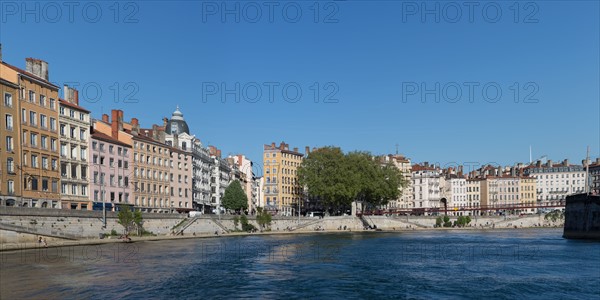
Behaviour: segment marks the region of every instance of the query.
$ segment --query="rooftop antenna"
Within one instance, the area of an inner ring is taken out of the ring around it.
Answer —
[[[530,144],[529,150],[530,154],[529,152],[529,162],[531,165],[532,161],[532,148]]]
[[[396,145],[396,155],[398,155],[398,150],[399,144],[396,143],[395,147]]]

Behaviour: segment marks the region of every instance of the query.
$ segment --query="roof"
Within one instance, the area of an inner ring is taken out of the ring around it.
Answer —
[[[92,138],[119,145],[131,148],[131,145],[129,145],[114,138],[113,137],[98,131],[96,131],[91,134],[91,136]]]
[[[435,168],[430,166],[428,167],[421,165],[417,164],[413,164],[415,165],[412,165],[412,171],[426,171],[424,170],[434,171],[437,169]]]
[[[169,147],[169,146],[153,139],[141,133],[137,135],[132,134],[132,138],[134,139],[141,140],[148,142],[165,147],[165,148]],[[126,129],[124,131],[127,133],[131,134],[131,131]]]
[[[5,62],[0,62],[4,65],[8,67],[21,74],[31,77],[48,85],[57,89],[58,91],[59,87],[48,81],[31,73],[17,67],[9,64]]]
[[[89,113],[91,112],[80,106],[73,103],[67,101],[63,99],[59,99],[59,103],[63,105],[68,106],[75,109]]]

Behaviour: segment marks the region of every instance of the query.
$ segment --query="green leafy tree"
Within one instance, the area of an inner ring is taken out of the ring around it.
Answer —
[[[299,183],[307,187],[310,196],[319,198],[326,205],[332,207],[350,206],[353,201],[360,201],[369,206],[386,205],[389,200],[396,199],[400,196],[400,187],[406,186],[402,172],[392,164],[382,164],[380,159],[372,156],[369,152],[363,152],[357,151],[344,154],[339,147],[325,147],[313,151],[302,163],[298,170]]]
[[[242,226],[242,230],[248,232],[255,231],[256,229],[256,227],[254,225],[250,224],[246,216],[244,215],[243,215],[240,217],[240,221]]]
[[[348,166],[345,155],[340,148],[334,147],[324,147],[311,152],[298,169],[298,176],[300,185],[307,187],[311,196],[319,197],[324,204],[331,206],[347,205],[351,203],[356,196],[358,189],[354,183],[355,179]]]
[[[244,192],[240,183],[238,180],[234,180],[225,190],[222,201],[223,205],[226,209],[236,211],[234,212],[239,213],[243,210],[247,209],[248,205],[247,204],[248,199],[246,193]]]
[[[257,222],[261,229],[261,230],[265,228],[271,224],[272,218],[271,214],[266,211],[261,207],[258,207],[257,210],[257,214],[256,218]]]
[[[237,231],[238,224],[239,226],[240,218],[237,216],[235,216],[233,220],[234,224],[235,231],[236,229]]]
[[[139,233],[142,228],[143,222],[143,218],[141,213],[142,212],[138,210],[134,212],[127,208],[120,210],[117,215],[118,219],[118,223],[124,227],[125,234],[128,234],[136,228],[139,236]]]
[[[450,223],[450,219],[447,215],[443,217],[444,224],[442,225],[445,227],[451,227],[452,225],[451,221]]]
[[[436,219],[436,227],[441,227],[443,223],[442,217],[440,216],[439,215]]]

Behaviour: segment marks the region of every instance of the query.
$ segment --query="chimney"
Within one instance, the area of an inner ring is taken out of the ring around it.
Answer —
[[[596,158],[596,164],[600,164],[600,157],[598,158]]]
[[[310,152],[310,147],[309,146],[305,146],[305,153],[307,156]]]
[[[221,158],[221,150],[217,149],[216,151],[217,157]]]
[[[168,122],[168,118],[164,117],[163,120],[163,126],[166,130],[166,128]]]
[[[75,105],[79,105],[78,98],[78,92],[77,90],[66,85],[64,85],[64,98],[67,102],[77,104]]]
[[[132,118],[131,121],[132,128],[131,130],[133,135],[138,135],[139,131],[139,120],[136,118]]]
[[[275,142],[272,142],[271,145],[272,148],[274,149],[276,147]]]
[[[564,159],[563,164],[563,166],[569,166],[569,162],[568,159]]]
[[[159,130],[159,126],[155,124],[153,124],[152,127],[152,138],[157,141],[161,141],[160,136]]]
[[[123,131],[124,114],[122,110],[118,110],[118,129],[119,131]]]
[[[34,75],[47,81],[49,81],[48,68],[48,63],[42,60],[33,58],[26,58],[26,71]]]
[[[547,160],[547,167],[552,167],[553,163],[552,165],[552,160]]]
[[[293,149],[294,152],[298,152],[298,148],[296,147],[294,148]]]
[[[111,136],[116,139],[117,137],[118,139],[119,123],[119,111],[117,110],[111,110]]]
[[[541,160],[537,160],[536,163],[536,167],[541,167]]]
[[[102,116],[102,120],[103,122],[108,124],[110,122],[109,120],[109,116],[107,114],[103,114]]]

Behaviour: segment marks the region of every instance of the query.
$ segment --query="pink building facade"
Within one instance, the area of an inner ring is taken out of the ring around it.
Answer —
[[[133,205],[132,200],[133,192],[131,188],[130,181],[133,177],[132,171],[133,167],[131,163],[133,152],[131,146],[121,142],[114,138],[101,132],[96,131],[92,128],[89,141],[90,185],[90,199],[93,203],[94,207],[99,207],[105,200],[108,210],[114,210],[116,205]]]

